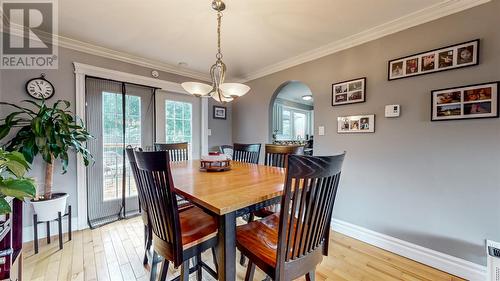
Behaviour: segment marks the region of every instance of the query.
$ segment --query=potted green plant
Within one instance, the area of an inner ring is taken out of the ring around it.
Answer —
[[[83,121],[69,110],[70,102],[63,100],[56,101],[52,106],[48,106],[43,99],[39,103],[29,100],[23,100],[20,105],[0,101],[0,105],[7,105],[15,110],[0,121],[0,140],[8,136],[12,129],[17,129],[15,136],[6,143],[6,150],[20,152],[29,163],[33,163],[34,158],[39,154],[45,162],[45,175],[44,194],[31,200],[35,211],[40,221],[47,221],[57,218],[58,212],[65,213],[67,193],[52,193],[55,160],[60,159],[63,174],[67,172],[68,162],[68,152],[72,150],[83,157],[85,166],[93,160],[92,156],[85,146],[85,142],[92,138],[84,126]]]
[[[14,197],[20,200],[24,200],[26,198],[33,198],[36,193],[36,187],[33,179],[25,178],[25,174],[29,168],[29,166],[23,155],[18,152],[8,152],[0,148],[0,215],[3,215],[12,211],[6,197]]]

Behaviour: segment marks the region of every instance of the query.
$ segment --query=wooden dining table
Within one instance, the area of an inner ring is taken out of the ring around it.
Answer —
[[[218,239],[218,268],[219,280],[226,281],[234,281],[236,277],[236,218],[243,215],[279,202],[283,191],[285,172],[283,168],[265,166],[234,161],[231,164],[231,170],[222,172],[210,172],[200,171],[200,160],[191,160],[189,161],[171,162],[171,168],[175,187],[178,194],[217,217],[219,222]]]

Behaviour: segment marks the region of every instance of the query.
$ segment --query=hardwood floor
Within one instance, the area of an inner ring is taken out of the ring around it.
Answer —
[[[65,242],[63,251],[58,249],[57,239],[52,239],[52,243],[47,245],[44,239],[40,240],[40,253],[35,256],[31,242],[25,245],[25,260],[23,276],[24,280],[50,281],[61,280],[149,280],[149,271],[142,266],[143,244],[143,228],[140,217],[118,222],[93,230],[88,229],[83,231],[75,232],[71,242]],[[452,281],[464,280],[459,278],[353,239],[338,233],[333,233],[329,256],[324,258],[322,263],[317,269],[316,280],[342,281],[349,280],[378,281],[376,280],[391,281],[399,280],[412,281],[418,280],[433,281],[445,280]],[[237,264],[238,280],[244,280],[245,268]],[[207,251],[202,258],[212,265],[211,256]],[[179,274],[177,270],[170,268],[169,280],[173,276]],[[264,276],[260,272],[256,272],[255,280],[263,280]],[[203,280],[214,280],[207,273]],[[190,278],[195,281],[195,273]]]

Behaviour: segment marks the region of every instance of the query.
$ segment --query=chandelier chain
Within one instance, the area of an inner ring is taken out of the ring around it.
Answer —
[[[216,55],[216,58],[219,60],[221,60],[223,56],[221,50],[221,26],[222,12],[218,11],[220,12],[217,12],[217,19],[218,23],[217,26],[217,30],[218,42],[217,40],[218,51]]]
[[[222,60],[223,55],[221,48],[221,24],[223,15],[222,11],[224,11],[226,7],[223,0],[213,0],[212,7],[217,13],[217,46],[216,61],[210,68],[210,76],[212,80],[212,85],[208,85],[204,83],[196,82],[186,82],[182,83],[182,87],[189,93],[199,97],[206,96],[211,97],[217,101],[223,103],[230,102],[236,98],[246,94],[251,88],[241,83],[224,83],[227,69],[226,65]]]

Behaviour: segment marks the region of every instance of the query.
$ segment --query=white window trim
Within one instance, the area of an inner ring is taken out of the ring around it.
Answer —
[[[192,102],[184,101],[180,101],[166,98],[164,102],[165,112],[165,116],[162,117],[165,119],[165,136],[164,140],[167,144],[168,143],[168,139],[167,141],[168,136],[167,131],[168,133],[167,124],[168,126],[167,110],[166,105],[167,107],[167,102],[176,102],[189,104],[191,107],[191,117],[189,121],[190,121],[191,129],[191,140],[192,141],[187,144],[191,147],[193,144],[193,113],[192,108],[193,110],[193,104]],[[188,149],[189,159],[193,159],[193,152],[191,148]],[[182,119],[179,119],[184,121],[188,119],[186,119],[180,118]],[[172,119],[176,120],[176,117]]]
[[[76,114],[85,120],[85,77],[90,76],[119,81],[138,84],[153,87],[161,88],[162,90],[189,95],[182,87],[179,83],[172,82],[134,74],[103,68],[76,62],[73,61],[75,77],[76,103],[75,101]],[[86,170],[82,157],[77,157],[77,176],[78,230],[88,228],[86,182]],[[202,98],[201,103],[201,133],[201,155],[207,154],[208,149],[208,98]]]

